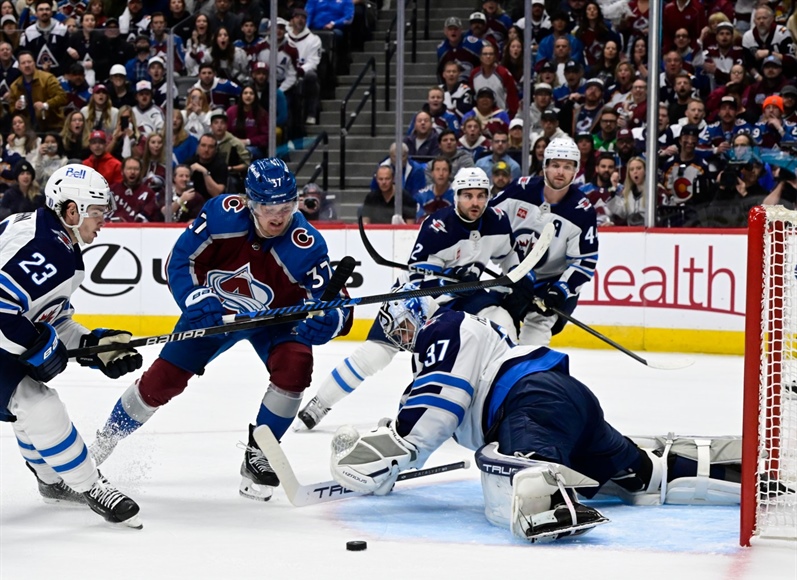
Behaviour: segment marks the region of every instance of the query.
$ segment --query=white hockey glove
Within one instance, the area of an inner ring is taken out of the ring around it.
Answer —
[[[358,492],[385,495],[391,491],[401,471],[412,467],[417,458],[417,452],[414,446],[404,440],[395,432],[392,421],[361,436],[353,426],[344,426],[338,429],[332,441],[331,473],[334,479],[344,487]]]

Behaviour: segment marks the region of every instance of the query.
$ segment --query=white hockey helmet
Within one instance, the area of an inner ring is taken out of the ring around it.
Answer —
[[[543,165],[547,166],[548,162],[555,159],[569,160],[574,162],[576,172],[578,172],[580,162],[581,154],[575,142],[570,137],[561,137],[552,139],[545,149],[544,154]]]
[[[383,303],[378,313],[378,320],[388,340],[403,350],[412,351],[417,337],[417,333],[437,309],[437,303],[429,296],[392,300]],[[410,291],[419,289],[415,283],[406,283],[394,289],[393,293]],[[412,327],[407,326],[406,322],[410,322]]]
[[[79,234],[78,229],[88,215],[88,207],[94,205],[105,206],[105,214],[112,213],[116,206],[113,195],[105,178],[96,170],[81,164],[68,164],[55,171],[48,180],[45,186],[46,207],[54,211],[59,217],[66,227],[71,229],[80,243],[85,243]],[[64,223],[62,214],[65,204],[70,201],[75,202],[80,219],[77,225],[73,226]]]
[[[471,167],[467,168],[461,168],[456,174],[452,186],[455,195],[458,195],[460,190],[475,188],[485,189],[489,195],[491,187],[491,182],[484,170],[476,167]]]

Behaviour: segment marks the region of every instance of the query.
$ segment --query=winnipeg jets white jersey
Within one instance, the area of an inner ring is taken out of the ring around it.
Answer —
[[[397,433],[418,449],[418,459],[413,467],[421,467],[432,452],[452,436],[464,447],[475,450],[485,444],[485,435],[499,418],[499,409],[511,387],[521,376],[562,366],[566,370],[567,356],[544,347],[515,346],[502,328],[483,318],[452,310],[440,310],[417,334],[413,358],[414,382],[404,391],[396,423]]]
[[[502,270],[506,272],[518,264],[519,260],[514,248],[514,239],[510,223],[502,211],[488,207],[480,219],[471,224],[464,223],[457,215],[454,207],[439,209],[422,222],[408,265],[438,272],[448,269],[469,268],[473,273],[480,275],[491,260],[501,265]],[[422,275],[412,275],[411,280],[416,281]]]
[[[547,253],[534,269],[539,281],[562,281],[567,285],[571,295],[577,294],[582,285],[591,279],[594,274],[598,257],[598,245],[596,212],[591,204],[577,187],[571,185],[563,199],[558,204],[549,204],[543,197],[544,182],[542,177],[522,177],[513,182],[490,202],[491,206],[501,209],[507,214],[518,246],[525,254],[533,245],[547,223],[554,223],[556,232]]]
[[[78,346],[79,337],[89,331],[71,319],[72,309],[70,302],[71,295],[80,285],[84,277],[84,269],[81,251],[72,242],[64,227],[53,213],[42,208],[34,212],[11,215],[0,223],[0,349],[16,355],[23,353],[37,338],[38,332],[34,327],[34,322],[46,322],[56,327],[60,338],[68,348]]]

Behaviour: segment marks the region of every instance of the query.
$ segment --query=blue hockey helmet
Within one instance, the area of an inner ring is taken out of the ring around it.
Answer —
[[[249,167],[245,181],[245,188],[246,194],[250,201],[260,204],[271,205],[281,204],[296,201],[298,196],[295,176],[280,158],[265,158],[254,161]]]
[[[414,298],[391,300],[384,303],[378,312],[378,320],[388,340],[403,350],[412,351],[415,344],[417,333],[426,322],[434,313],[437,308],[436,302],[430,296],[423,296]],[[409,291],[418,289],[418,285],[414,283],[405,283],[392,291],[397,293]]]

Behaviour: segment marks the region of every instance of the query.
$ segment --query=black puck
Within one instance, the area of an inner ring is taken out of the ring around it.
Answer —
[[[346,544],[346,549],[349,551],[363,551],[367,549],[367,542],[363,541],[348,541]]]

